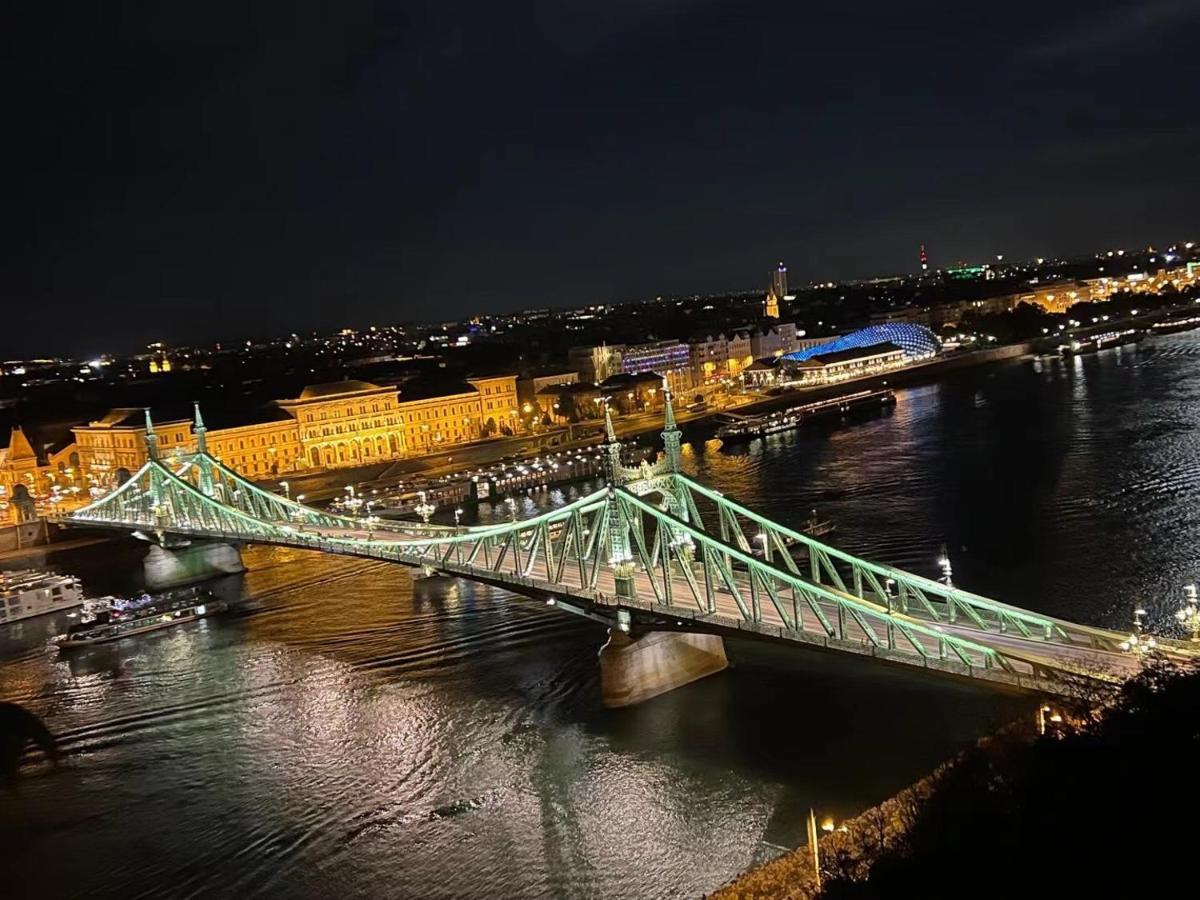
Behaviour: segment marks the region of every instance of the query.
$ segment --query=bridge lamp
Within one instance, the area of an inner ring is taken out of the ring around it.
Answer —
[[[1143,631],[1143,617],[1147,614],[1143,608],[1139,607],[1134,611],[1134,631],[1127,640],[1122,642],[1120,646],[1122,650],[1135,653],[1141,656],[1145,656],[1153,652],[1156,648],[1156,639],[1152,636],[1144,636]]]
[[[280,481],[279,486],[283,489],[285,496],[290,499],[290,484],[286,481]]]
[[[1200,597],[1196,583],[1184,586],[1185,605],[1175,613],[1177,621],[1190,631],[1191,635],[1190,640],[1194,642],[1200,642]]]

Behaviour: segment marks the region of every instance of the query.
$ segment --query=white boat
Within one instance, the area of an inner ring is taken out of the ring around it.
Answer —
[[[0,626],[34,617],[80,606],[84,603],[83,591],[79,581],[75,577],[34,570],[0,572]]]

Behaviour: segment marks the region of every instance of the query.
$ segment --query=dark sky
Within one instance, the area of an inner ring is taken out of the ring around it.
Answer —
[[[179,343],[206,339],[759,286],[776,258],[788,261],[794,282],[869,276],[913,269],[918,243],[927,243],[933,263],[1086,251],[1191,235],[1199,193],[1200,97],[1196,45],[1200,0],[1006,3],[768,2],[745,0],[560,0],[556,2],[308,3],[40,2],[6,11],[3,26],[3,265],[0,350],[8,355],[131,349],[158,337]]]

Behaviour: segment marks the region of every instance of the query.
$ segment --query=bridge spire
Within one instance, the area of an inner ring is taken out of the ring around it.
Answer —
[[[196,439],[197,454],[207,455],[207,448],[206,437],[207,429],[202,418],[199,402],[194,402],[194,418],[193,429]]]
[[[663,381],[664,403],[664,429],[661,434],[664,445],[667,468],[673,473],[679,472],[681,460],[681,433],[676,423],[673,407],[672,393],[665,377]]]
[[[158,438],[155,432],[151,416],[150,407],[144,408],[145,420],[145,440],[149,459],[156,461],[159,459],[158,448]]]
[[[609,483],[615,485],[620,483],[621,477],[621,452],[620,445],[617,439],[612,419],[610,401],[605,400],[605,429],[606,439],[604,447],[606,456],[605,469],[605,474]]]

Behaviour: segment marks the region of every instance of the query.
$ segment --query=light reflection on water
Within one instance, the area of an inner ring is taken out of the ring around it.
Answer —
[[[61,772],[30,776],[0,817],[18,896],[171,895],[696,897],[779,846],[800,844],[809,806],[843,816],[892,793],[1024,705],[966,686],[852,660],[763,645],[730,644],[735,668],[637,708],[607,712],[597,705],[598,626],[490,588],[444,579],[418,581],[385,564],[258,547],[248,552],[249,574],[221,588],[250,598],[238,614],[60,659],[44,648],[55,622],[26,623],[0,637],[0,696],[31,705],[60,734],[69,759]],[[1200,573],[1200,336],[1183,334],[1067,362],[1047,359],[962,374],[947,383],[904,391],[894,412],[847,427],[814,428],[726,449],[711,441],[689,447],[685,464],[706,482],[784,521],[800,521],[814,507],[837,522],[835,544],[932,575],[939,546],[947,543],[960,585],[1023,605],[1102,624],[1122,625],[1136,596],[1164,628],[1181,585]],[[137,550],[106,549],[71,562],[96,592],[120,588]],[[521,495],[521,514],[564,502],[592,489],[586,484]],[[474,521],[500,521],[510,515],[502,501],[467,512]]]

